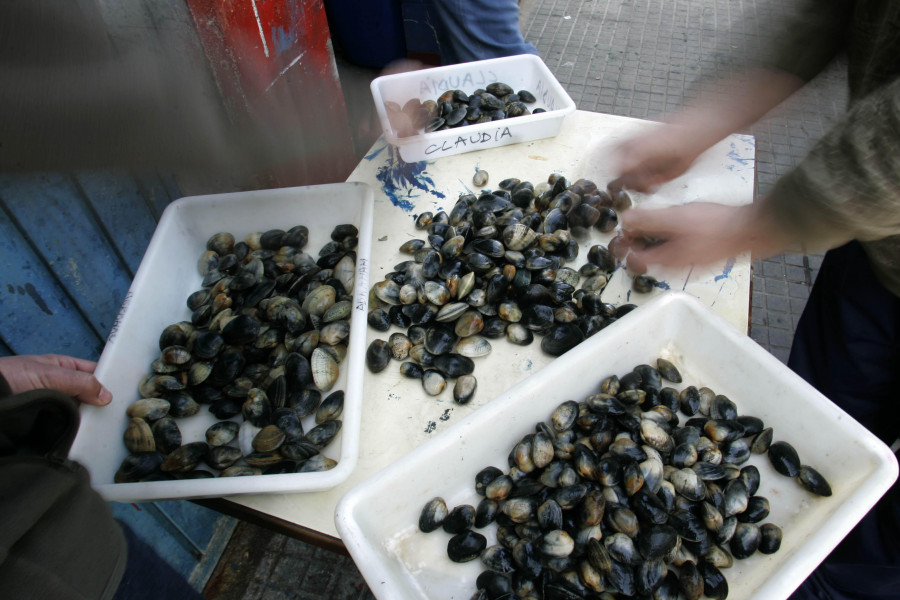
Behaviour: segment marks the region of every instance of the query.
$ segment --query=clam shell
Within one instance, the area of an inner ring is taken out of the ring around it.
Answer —
[[[355,261],[348,255],[343,256],[333,268],[333,275],[343,286],[347,294],[352,294],[355,282]]]
[[[484,327],[484,319],[481,312],[470,310],[463,313],[456,321],[454,328],[455,334],[461,338],[465,338],[479,333]]]
[[[332,469],[337,465],[337,461],[329,458],[321,454],[317,454],[303,463],[298,472],[302,473],[307,472],[319,472]]]
[[[446,387],[446,380],[442,374],[438,371],[433,369],[429,369],[424,372],[422,379],[423,388],[429,395],[436,396],[440,394]]]
[[[208,444],[212,446],[220,446],[228,444],[236,438],[240,429],[240,424],[233,421],[221,421],[214,424],[207,429],[205,436]]]
[[[473,374],[467,374],[458,377],[454,386],[453,393],[454,399],[460,404],[467,404],[473,397],[477,387],[477,381]]]
[[[467,296],[474,288],[475,276],[474,272],[470,272],[463,275],[460,279],[456,298],[461,300]]]
[[[127,416],[134,418],[141,418],[150,421],[156,420],[167,415],[171,405],[168,401],[158,398],[146,398],[137,401],[130,405],[126,411]]]
[[[310,292],[306,297],[301,307],[303,311],[310,315],[321,316],[336,302],[336,292],[334,288],[328,285],[321,285]]]
[[[316,348],[313,352],[310,359],[310,365],[312,372],[313,380],[316,386],[320,391],[325,392],[330,391],[336,382],[339,376],[339,365],[332,356],[320,348]]]
[[[377,283],[373,287],[373,291],[377,299],[389,305],[396,305],[400,303],[399,295],[400,291],[400,286],[392,280],[388,279]]]
[[[252,442],[253,449],[258,452],[270,452],[280,447],[285,440],[286,436],[284,432],[275,425],[267,425],[260,430],[254,438]]]
[[[473,335],[459,340],[453,350],[456,353],[471,358],[486,356],[491,352],[492,348],[488,339],[479,335]]]
[[[445,304],[438,312],[435,318],[436,321],[441,322],[452,322],[459,318],[470,306],[464,302],[452,302],[454,303]]]
[[[503,232],[502,236],[504,244],[508,250],[521,251],[526,249],[533,245],[537,238],[537,233],[528,226],[521,224],[515,224],[506,228]]]
[[[123,438],[126,447],[132,452],[151,452],[156,450],[155,440],[151,429],[148,423],[142,418],[135,417],[131,419],[124,433]]]

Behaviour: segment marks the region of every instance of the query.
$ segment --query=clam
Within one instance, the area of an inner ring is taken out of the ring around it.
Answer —
[[[448,509],[444,500],[440,497],[436,497],[429,501],[423,508],[419,518],[419,528],[423,533],[428,533],[439,528],[449,513]]]
[[[768,449],[768,456],[772,465],[780,474],[790,477],[796,477],[800,472],[802,466],[797,451],[788,442],[780,441],[771,444]]]
[[[170,416],[166,416],[154,422],[151,428],[154,441],[157,450],[164,453],[170,453],[179,447],[182,443],[182,435],[176,420]]]
[[[306,460],[298,470],[299,473],[314,472],[321,472],[333,469],[337,465],[337,461],[321,454],[317,454]]]
[[[827,497],[832,495],[832,489],[826,478],[813,468],[807,465],[801,465],[797,473],[797,481],[808,491],[817,495]]]
[[[231,443],[237,436],[240,426],[237,422],[231,421],[221,421],[214,424],[207,429],[205,435],[207,442],[210,446],[222,446]]]
[[[461,533],[474,526],[476,511],[474,507],[470,505],[461,505],[452,509],[442,521],[441,526],[444,531],[451,534],[456,534]]]
[[[166,456],[159,468],[165,472],[184,473],[195,469],[205,456],[209,447],[205,442],[193,442],[181,446]]]
[[[342,414],[344,406],[344,393],[341,389],[332,393],[324,399],[316,410],[315,417],[316,424],[319,425],[328,421],[336,420]]]
[[[376,339],[369,346],[366,353],[366,363],[368,367],[372,372],[377,373],[385,369],[390,361],[393,353],[391,345],[386,340]],[[406,350],[408,355],[409,349]]]
[[[313,352],[310,361],[310,366],[314,383],[319,390],[323,392],[327,392],[331,390],[338,378],[339,374],[339,367],[335,359],[329,354],[320,348],[316,348]]]
[[[157,452],[142,452],[128,454],[123,460],[114,476],[115,483],[128,483],[140,481],[158,472],[159,469],[165,458],[164,454]]]
[[[240,460],[243,455],[240,449],[232,446],[222,445],[224,446],[216,446],[209,448],[208,452],[204,460],[212,468],[221,470],[230,467]]]
[[[305,436],[306,440],[310,443],[319,448],[323,448],[329,444],[336,436],[339,432],[342,425],[342,421],[334,419],[322,423],[311,429]]]
[[[440,394],[446,387],[446,380],[442,374],[438,371],[433,369],[428,369],[424,371],[422,378],[422,384],[423,388],[429,395],[436,396]]]
[[[170,408],[169,401],[159,398],[145,398],[132,403],[126,410],[126,414],[132,418],[140,418],[147,421],[154,421],[167,415]]]
[[[472,374],[464,374],[457,378],[453,391],[454,400],[460,404],[467,404],[473,397],[477,387],[477,380]]]
[[[135,417],[130,420],[123,437],[126,448],[131,452],[152,452],[156,450],[156,443],[150,426],[143,418]]]
[[[486,538],[482,535],[471,530],[467,530],[453,536],[448,543],[447,550],[448,557],[453,561],[458,563],[467,562],[478,558],[487,545]]]
[[[256,435],[253,439],[252,444],[253,449],[258,452],[271,452],[275,450],[283,444],[286,438],[285,433],[276,425],[271,424],[263,427]]]

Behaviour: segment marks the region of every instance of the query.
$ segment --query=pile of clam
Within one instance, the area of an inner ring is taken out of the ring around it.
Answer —
[[[418,528],[426,533],[442,528],[450,536],[446,554],[456,563],[480,559],[486,569],[477,579],[473,600],[513,599],[574,600],[582,599],[651,598],[658,600],[726,598],[729,586],[722,571],[757,552],[772,554],[781,547],[782,528],[765,521],[769,514],[769,499],[759,495],[760,470],[747,462],[752,453],[767,454],[776,472],[795,478],[807,491],[824,497],[832,494],[828,483],[815,469],[802,465],[796,451],[786,442],[772,442],[774,432],[754,416],[739,416],[735,404],[724,395],[690,385],[678,390],[663,382],[681,383],[681,375],[672,363],[659,359],[658,368],[641,364],[620,379],[613,375],[602,382],[598,392],[579,402],[567,400],[511,449],[506,472],[491,465],[474,475],[475,490],[482,498],[476,507],[461,504],[450,511],[442,498],[434,498],[422,509]],[[496,544],[489,546],[485,535],[474,530],[496,525]]]
[[[438,396],[447,386],[447,379],[455,379],[454,398],[462,404],[471,400],[476,388],[473,359],[491,353],[490,339],[504,338],[513,344],[528,345],[541,335],[541,349],[557,357],[633,309],[632,303],[618,306],[603,301],[601,295],[618,263],[607,247],[599,243],[588,248],[587,261],[577,270],[571,267],[579,253],[579,240],[586,240],[592,228],[607,234],[619,223],[617,213],[632,204],[628,194],[620,188],[599,189],[593,182],[582,179],[570,184],[565,177],[554,174],[538,185],[516,179],[501,180],[498,190],[461,195],[450,213],[421,213],[416,220],[416,228],[427,233],[426,239],[413,239],[401,245],[400,251],[411,256],[370,289],[368,325],[385,333],[394,325],[404,330],[372,342],[367,351],[367,365],[373,373],[385,369],[392,359],[400,361],[403,375],[421,379],[426,393]],[[638,276],[632,289],[645,292],[652,289],[652,278]]]
[[[138,386],[141,399],[127,407],[128,424],[123,437],[129,452],[115,476],[115,482],[319,471],[331,469],[337,464],[321,452],[340,432],[344,393],[333,389],[340,375],[340,365],[347,352],[358,233],[355,225],[336,226],[329,241],[314,257],[304,251],[310,235],[306,226],[252,233],[238,243],[230,232],[212,235],[198,263],[203,286],[186,300],[192,318],[166,327],[159,338],[160,354]],[[187,419],[199,413],[203,404],[219,421],[206,430],[205,441],[183,442],[178,419]],[[312,425],[306,431],[302,419]]]
[[[402,107],[396,102],[385,102],[388,119],[399,137],[407,137],[424,132],[438,131],[468,125],[484,123],[544,112],[544,108],[529,109],[529,105],[535,104],[537,100],[533,93],[527,90],[516,91],[506,83],[496,82],[488,85],[483,89],[477,89],[470,95],[459,89],[446,91],[435,100],[427,100],[423,102],[416,98],[407,101]]]

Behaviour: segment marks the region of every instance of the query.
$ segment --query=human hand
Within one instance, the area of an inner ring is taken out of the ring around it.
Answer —
[[[627,188],[641,192],[651,192],[664,183],[684,173],[706,147],[700,135],[692,134],[686,127],[669,124],[659,127],[655,127],[618,145],[614,152],[618,177],[617,183]]]
[[[642,273],[648,264],[679,267],[694,264],[708,264],[732,257],[749,250],[755,253],[757,259],[777,254],[788,246],[788,239],[764,218],[756,205],[733,206],[711,203],[694,202],[681,206],[658,209],[632,209],[619,215],[624,239],[615,246],[620,258],[626,258],[629,268]]]
[[[14,394],[37,389],[54,389],[69,395],[84,403],[98,405],[107,405],[112,399],[112,395],[93,375],[96,366],[94,362],[63,355],[47,354],[43,355],[25,355],[4,357],[0,358],[0,371]]]

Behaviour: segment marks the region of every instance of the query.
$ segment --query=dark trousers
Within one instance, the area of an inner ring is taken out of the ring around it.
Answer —
[[[788,366],[890,446],[900,432],[900,299],[885,288],[876,277],[862,247],[855,241],[827,253],[796,331]],[[896,483],[878,503],[792,596],[791,600],[848,600],[900,598],[900,484]]]

